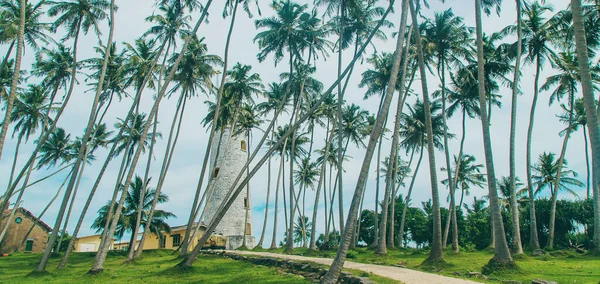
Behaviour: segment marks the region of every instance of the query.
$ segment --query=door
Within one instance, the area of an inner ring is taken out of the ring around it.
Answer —
[[[27,252],[31,252],[33,247],[33,240],[27,240],[25,247],[25,250],[23,251]]]
[[[91,243],[81,243],[79,251],[82,252],[94,252],[95,250],[95,244]]]

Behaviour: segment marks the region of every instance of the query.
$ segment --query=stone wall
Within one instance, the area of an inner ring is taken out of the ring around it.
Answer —
[[[225,129],[222,134],[219,131],[215,133],[211,151],[211,161],[209,175],[210,180],[208,190],[213,192],[208,199],[205,216],[203,221],[207,224],[211,221],[228,192],[233,185],[236,178],[242,170],[247,160],[248,150],[245,132],[230,137],[230,129]],[[232,236],[237,236],[242,237],[245,232],[249,231],[248,234],[252,234],[251,224],[252,224],[251,204],[247,190],[243,190],[238,196],[227,212],[225,216],[215,230],[214,234],[220,234],[227,237]],[[246,204],[249,208],[247,222],[245,222],[246,210]],[[247,175],[243,172],[240,182]]]
[[[20,245],[23,239],[36,220],[29,212],[21,208],[18,208],[13,218],[9,219],[9,215],[4,217],[0,228],[3,229],[7,222],[11,222],[9,227],[0,246],[0,253],[5,254],[10,254],[17,251],[22,252],[25,250],[26,242],[21,247]],[[27,239],[33,241],[33,246],[31,252],[36,253],[42,253],[46,247],[48,241],[49,229],[45,224],[38,223],[29,235]],[[21,222],[19,224],[15,221],[20,218]]]

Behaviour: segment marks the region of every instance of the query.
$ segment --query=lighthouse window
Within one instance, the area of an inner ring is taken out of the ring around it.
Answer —
[[[248,199],[246,198],[244,198],[244,207],[247,208],[249,207],[248,203]]]
[[[213,176],[211,177],[215,178],[217,177],[219,172],[220,168],[215,168],[213,172]]]
[[[242,140],[241,143],[241,149],[242,151],[246,151],[247,150],[247,146],[245,141]]]

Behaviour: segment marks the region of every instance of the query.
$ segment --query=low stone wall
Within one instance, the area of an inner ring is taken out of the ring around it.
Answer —
[[[226,252],[227,251],[205,251],[201,253],[217,255],[235,260],[249,262],[258,265],[277,268],[293,274],[300,275],[317,283],[319,279],[326,274],[327,270],[316,264],[305,262],[275,258],[271,257],[251,256],[240,255]],[[342,272],[338,281],[338,283],[351,284],[371,284],[373,282],[367,278],[355,276],[348,273]]]

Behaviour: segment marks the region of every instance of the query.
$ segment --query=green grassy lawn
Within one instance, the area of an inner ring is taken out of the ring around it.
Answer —
[[[491,282],[499,282],[503,280],[515,280],[525,283],[530,283],[534,279],[541,279],[553,281],[560,283],[587,283],[600,284],[600,256],[578,254],[573,251],[555,251],[539,257],[528,256],[520,257],[515,261],[519,268],[517,271],[495,272],[488,276]],[[374,250],[362,248],[355,248],[349,255],[348,261],[394,266],[399,265],[414,269],[430,272],[453,277],[458,277],[455,272],[466,275],[470,272],[481,272],[482,267],[493,257],[493,251],[462,252],[458,254],[454,254],[449,251],[445,252],[444,257],[446,264],[441,267],[421,266],[428,255],[428,251],[411,249],[401,250],[388,250],[388,256],[375,255]],[[319,257],[334,257],[336,252],[313,252],[300,248],[295,250],[294,254]]]
[[[42,256],[38,254],[15,254],[8,257],[0,257],[0,283],[137,283],[311,283],[298,276],[278,273],[276,269],[259,266],[244,262],[231,260],[209,255],[200,255],[194,265],[194,269],[184,273],[168,270],[179,263],[170,250],[145,251],[143,258],[134,264],[128,265],[122,265],[127,256],[122,253],[111,253],[107,259],[105,270],[102,274],[94,276],[85,276],[86,272],[92,265],[94,258],[92,253],[74,253],[71,258],[70,265],[64,270],[55,270],[60,258],[56,257],[50,261],[47,275],[28,276]]]

